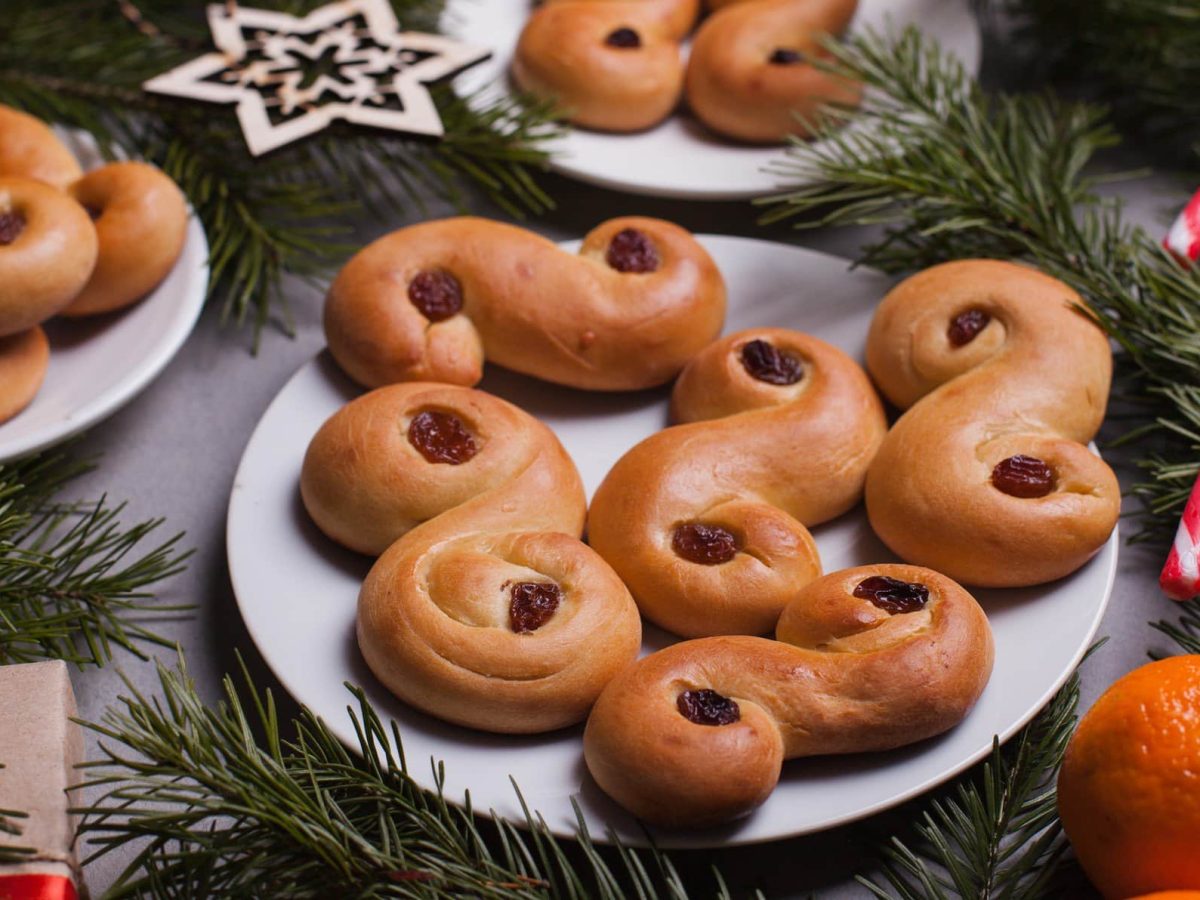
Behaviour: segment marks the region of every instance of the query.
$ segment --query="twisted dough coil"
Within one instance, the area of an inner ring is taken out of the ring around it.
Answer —
[[[799,588],[822,573],[818,554],[807,527],[841,515],[861,499],[866,472],[887,428],[882,406],[862,369],[840,350],[813,337],[789,330],[762,328],[731,334],[701,352],[680,376],[671,399],[673,420],[684,423],[657,433],[629,450],[614,466],[594,496],[588,519],[589,542],[617,571],[633,593],[644,616],[672,632],[689,637],[736,633],[768,633]]]
[[[489,220],[462,217],[405,227],[372,243],[347,263],[331,286],[325,308],[325,330],[331,353],[350,376],[368,388],[399,381],[430,380],[470,386],[480,381],[484,359],[548,381],[591,390],[633,390],[665,383],[720,332],[725,312],[725,283],[711,258],[687,231],[669,223],[644,217],[608,220],[587,235],[578,255],[569,254],[533,232]]]
[[[0,177],[14,176],[33,179],[46,183],[60,190],[64,190],[82,175],[79,164],[71,152],[41,120],[7,106],[0,105]]]
[[[536,419],[496,397],[459,386],[413,383],[381,388],[351,402],[327,421],[310,443],[301,474],[301,497],[317,525],[331,538],[363,552],[381,553],[360,590],[357,638],[368,665],[384,685],[407,703],[450,722],[497,732],[534,733],[581,722],[607,680],[635,659],[641,640],[640,618],[626,587],[598,555],[580,541],[586,504],[577,470],[551,431]],[[431,463],[421,448],[440,450],[453,461]],[[431,413],[444,417],[428,428]]]
[[[1119,486],[1111,469],[1085,446],[1102,424],[1111,378],[1111,351],[1105,334],[1082,309],[1080,297],[1062,282],[1028,268],[1000,261],[972,260],[937,265],[902,282],[880,303],[866,345],[868,368],[883,394],[905,412],[891,429],[867,477],[866,500],[870,522],[881,539],[904,560],[937,569],[967,585],[1010,587],[1038,584],[1064,576],[1084,564],[1107,540],[1119,516]]]
[[[91,276],[97,261],[98,245],[96,232],[86,210],[69,196],[40,181],[19,177],[0,177],[0,337],[26,332],[62,310],[79,294]]]
[[[512,66],[513,79],[525,90],[557,101],[576,125],[624,133],[656,126],[674,110],[685,91],[689,106],[706,126],[726,136],[749,142],[778,143],[791,134],[806,136],[810,130],[795,115],[813,121],[824,102],[857,103],[861,87],[817,69],[811,60],[827,55],[819,43],[823,35],[840,35],[852,20],[858,0],[709,0],[714,11],[696,33],[685,71],[680,45],[699,17],[699,0],[551,0],[534,12],[520,35]]]
[[[993,640],[985,615],[968,592],[943,575],[911,565],[875,565],[840,571],[807,584],[782,613],[774,641],[753,637],[714,637],[682,642],[643,659],[617,676],[603,691],[589,718],[583,739],[587,766],[602,789],[639,818],[664,826],[704,827],[747,814],[764,801],[778,782],[783,760],[806,756],[887,750],[927,738],[952,728],[966,716],[986,686],[993,662]],[[905,588],[889,584],[874,592],[893,612],[856,593],[879,578],[898,580]],[[925,602],[910,588],[913,584],[928,591]]]

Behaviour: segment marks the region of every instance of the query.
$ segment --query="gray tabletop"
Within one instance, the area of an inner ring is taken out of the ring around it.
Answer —
[[[82,496],[127,500],[126,521],[166,515],[165,529],[187,531],[186,544],[196,551],[185,573],[162,585],[163,600],[196,604],[195,614],[162,629],[184,647],[191,672],[205,698],[217,698],[220,677],[235,668],[235,651],[241,650],[259,684],[274,691],[285,714],[296,708],[259,657],[241,620],[230,586],[225,553],[225,515],[235,468],[257,420],[290,375],[324,345],[319,316],[321,295],[301,284],[288,284],[287,292],[299,327],[294,340],[268,329],[259,355],[248,352],[249,335],[221,325],[213,308],[205,314],[192,336],[163,374],[127,407],[93,430],[80,444],[80,452],[102,454],[101,466],[72,488]],[[737,893],[760,887],[771,897],[860,897],[868,893],[853,883],[853,875],[868,868],[879,840],[912,820],[912,805],[851,826],[815,836],[744,848],[678,854],[677,863],[697,885],[707,885],[711,865],[718,866]],[[851,258],[872,234],[862,230],[798,232],[779,227],[767,229],[756,224],[757,212],[746,203],[693,203],[650,199],[602,191],[550,176],[546,179],[559,210],[532,226],[553,239],[578,238],[597,223],[613,215],[646,214],[672,219],[695,231],[740,234],[793,243]],[[1147,648],[1164,644],[1146,621],[1173,615],[1173,607],[1157,590],[1156,577],[1164,547],[1122,546],[1116,586],[1100,632],[1113,638],[1082,670],[1084,704],[1089,704],[1114,678],[1146,661]],[[1129,200],[1131,217],[1161,232],[1167,212],[1185,200],[1180,186],[1163,177],[1124,183],[1117,190]],[[122,690],[115,668],[74,674],[81,715],[95,720]],[[117,664],[141,690],[154,691],[154,667],[124,655]],[[86,874],[94,892],[107,885],[127,859],[112,856],[93,865]],[[419,217],[363,227],[363,240]],[[430,216],[450,212],[434,203]]]

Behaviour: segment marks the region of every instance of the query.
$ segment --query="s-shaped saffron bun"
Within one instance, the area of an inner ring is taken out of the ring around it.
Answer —
[[[553,99],[575,124],[599,130],[633,132],[655,126],[677,107],[685,84],[681,44],[699,16],[700,0],[550,0],[534,12],[519,37],[511,72],[518,86],[538,96]]]
[[[789,135],[808,137],[819,120],[822,106],[833,103],[843,106],[858,105],[862,86],[817,68],[814,61],[830,58],[821,40],[841,35],[854,16],[858,0],[743,0],[726,4],[703,22],[694,39],[687,69],[686,88],[688,104],[700,120],[711,129],[732,138],[753,143],[782,143]]]
[[[131,305],[151,292],[171,271],[179,257],[185,240],[188,214],[185,200],[177,185],[156,167],[140,162],[116,162],[92,171],[71,186],[69,193],[95,217],[95,227],[99,240],[99,252],[95,270],[87,284],[71,304],[61,312],[67,316],[81,316],[105,313]]]
[[[588,519],[589,542],[624,578],[645,617],[680,636],[769,633],[799,587],[821,575],[821,562],[808,528],[844,513],[861,500],[865,475],[887,428],[882,405],[863,370],[842,351],[809,335],[783,329],[760,328],[729,335],[702,351],[683,372],[672,395],[673,419],[683,423],[654,434],[631,449],[615,464],[594,496]]]
[[[86,210],[67,195],[42,182],[26,178],[0,177],[0,337],[25,332],[59,312],[77,296],[91,276],[97,260],[97,235]]]
[[[779,619],[775,640],[748,636],[712,637],[678,643],[638,661],[619,675],[604,689],[589,718],[584,737],[585,762],[600,787],[622,806],[649,823],[671,827],[706,827],[746,815],[766,800],[779,780],[783,761],[800,757],[890,750],[940,734],[957,725],[971,710],[991,677],[994,641],[985,615],[973,598],[955,582],[933,571],[906,565],[874,565],[845,570],[820,578],[798,591]]]
[[[868,473],[865,496],[870,523],[878,535],[902,560],[934,568],[965,584],[990,587],[1018,587],[1048,582],[1077,570],[1106,543],[1119,517],[1120,489],[1113,471],[1085,446],[1102,424],[1109,393],[1113,357],[1107,337],[1072,289],[1062,282],[1026,266],[994,260],[966,260],[935,266],[904,280],[887,295],[878,308],[867,337],[867,366],[879,388],[904,413],[891,429]]]
[[[380,553],[359,595],[357,633],[363,656],[379,680],[406,703],[447,721],[494,732],[537,733],[581,722],[606,682],[636,658],[641,638],[640,617],[627,589],[608,565],[581,540],[586,502],[578,473],[559,441],[545,425],[505,401],[472,389],[441,384],[411,383],[379,388],[350,403],[327,421],[310,444],[301,473],[301,497],[314,520],[329,537],[363,552]]]
[[[413,225],[380,238],[354,256],[333,281],[325,304],[325,332],[332,355],[351,377],[368,388],[403,381],[436,381],[469,386],[480,380],[485,359],[519,372],[559,384],[590,390],[634,390],[660,385],[674,378],[688,361],[719,334],[724,320],[726,296],[723,278],[710,256],[688,231],[661,219],[625,218],[609,220],[588,233],[578,254],[568,253],[541,236],[518,227],[479,218],[461,217]]]
[[[76,158],[43,121],[7,106],[0,105],[0,178],[17,176],[41,181],[63,191],[82,174]]]
[[[49,364],[49,344],[44,331],[39,327],[34,327],[26,331],[0,338],[0,423],[7,421],[23,410],[34,398],[44,379]]]

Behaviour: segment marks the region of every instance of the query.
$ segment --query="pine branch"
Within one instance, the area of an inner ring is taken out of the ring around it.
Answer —
[[[127,527],[119,521],[125,505],[110,506],[104,498],[92,503],[64,503],[56,499],[65,485],[89,467],[54,454],[0,466],[0,665],[57,657],[81,665],[105,665],[116,645],[144,658],[140,643],[167,644],[146,622],[179,613],[183,607],[160,604],[146,588],[181,571],[188,554],[176,549],[182,535],[176,535],[146,551],[143,545],[161,525],[163,520],[149,520]]]
[[[384,219],[407,214],[434,198],[463,210],[478,193],[515,215],[541,212],[553,204],[533,179],[547,159],[540,145],[557,133],[546,103],[459,97],[445,84],[431,90],[447,131],[440,141],[340,126],[256,160],[249,156],[232,110],[142,93],[141,82],[204,51],[209,43],[201,7],[181,10],[172,0],[142,0],[124,5],[108,0],[6,0],[0,19],[0,102],[22,108],[50,121],[93,133],[106,153],[139,156],[163,168],[184,190],[204,225],[210,242],[210,295],[221,297],[223,317],[238,323],[253,322],[255,346],[265,325],[272,320],[290,333],[291,315],[279,286],[286,273],[311,281],[321,279],[355,248],[346,238],[366,213]],[[435,31],[443,4],[430,0],[392,0],[404,28]],[[300,14],[320,4],[315,0],[260,0],[255,5]]]
[[[1152,623],[1152,627],[1164,634],[1177,644],[1183,653],[1200,654],[1200,601],[1194,600],[1182,605],[1183,613],[1179,620],[1173,623],[1163,620]]]
[[[1074,674],[1069,682],[1021,733],[1003,748],[996,741],[990,759],[959,782],[951,794],[930,801],[917,826],[917,843],[911,847],[895,836],[885,848],[882,875],[872,878],[861,876],[857,880],[882,900],[949,900],[954,897],[975,900],[1036,900],[1061,896],[1061,865],[1067,845],[1057,818],[1055,780],[1068,741],[1074,729],[1079,696],[1078,676]]]
[[[580,821],[580,835],[570,848],[553,837],[542,819],[530,811],[522,829],[493,816],[492,837],[485,837],[471,810],[451,806],[440,793],[424,791],[409,778],[397,728],[387,729],[359,690],[351,688],[359,752],[351,752],[306,708],[293,723],[296,737],[285,740],[270,692],[259,692],[244,668],[241,690],[227,676],[220,704],[204,704],[181,662],[177,671],[158,665],[162,699],[147,698],[126,681],[130,695],[88,727],[100,736],[103,759],[86,764],[93,774],[87,785],[105,792],[85,813],[82,831],[97,848],[92,859],[132,844],[138,852],[111,890],[109,897],[440,897],[461,895],[485,898],[599,897],[686,898],[689,892],[665,856],[619,848],[616,866],[604,860]],[[720,884],[716,896],[729,896]]]
[[[766,222],[804,215],[798,227],[885,224],[885,238],[865,248],[859,261],[894,273],[918,269],[944,260],[984,256],[1028,260],[1077,289],[1122,350],[1116,356],[1121,387],[1137,419],[1122,441],[1138,448],[1146,479],[1132,489],[1144,506],[1143,525],[1153,537],[1173,528],[1200,465],[1200,274],[1184,268],[1146,232],[1125,222],[1119,202],[1098,196],[1099,179],[1087,173],[1095,154],[1118,140],[1099,107],[1065,103],[1046,96],[988,96],[952,56],[911,29],[899,35],[863,34],[832,48],[842,72],[865,82],[873,92],[857,124],[841,130],[827,129],[819,143],[793,145],[780,171],[809,183],[772,200]]]
[[[1126,127],[1140,131],[1153,141],[1154,148],[1195,166],[1200,145],[1200,97],[1193,87],[1200,82],[1200,6],[1178,0],[992,0],[980,4],[1008,13],[1019,23],[1015,41],[1028,48],[1036,67],[1085,96],[1112,104],[1118,120]]]

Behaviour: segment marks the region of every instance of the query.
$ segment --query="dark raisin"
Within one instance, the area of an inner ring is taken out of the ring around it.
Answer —
[[[84,208],[92,221],[96,221],[103,215],[103,210],[92,206],[85,206]]]
[[[428,462],[457,465],[468,461],[477,453],[478,449],[474,439],[461,420],[452,414],[435,411],[423,411],[413,418],[408,429],[408,440]]]
[[[609,46],[621,49],[635,49],[641,47],[641,39],[639,33],[634,29],[627,27],[620,27],[611,32],[605,39],[605,43]]]
[[[13,212],[0,213],[0,246],[8,245],[14,242],[24,230],[27,220],[19,213]]]
[[[985,311],[978,309],[970,309],[958,315],[952,320],[948,329],[948,337],[951,344],[955,347],[961,347],[971,342],[987,325],[990,321],[990,315]]]
[[[516,633],[531,633],[547,623],[556,611],[562,599],[562,591],[558,585],[551,583],[520,582],[513,585],[510,594],[511,599],[509,613],[511,630]]]
[[[462,289],[458,280],[448,272],[437,270],[426,270],[418,273],[408,285],[408,296],[410,300],[425,317],[434,323],[451,317],[460,311],[463,305]]]
[[[886,576],[872,576],[865,579],[856,586],[853,592],[855,597],[868,600],[876,607],[891,614],[909,613],[923,608],[929,597],[929,589],[925,584],[907,582]]]
[[[1028,456],[1018,454],[1003,460],[994,467],[991,477],[992,484],[999,490],[1014,497],[1029,499],[1045,496],[1055,490],[1056,482],[1054,472],[1043,460]]]
[[[610,244],[605,258],[609,266],[622,273],[645,273],[657,271],[660,264],[660,258],[654,245],[646,234],[636,229],[626,228],[615,235]]]
[[[719,726],[732,724],[740,720],[740,708],[735,701],[709,689],[685,690],[677,696],[677,707],[680,714],[692,722],[700,725]]]
[[[731,532],[719,526],[696,523],[688,523],[677,527],[673,533],[672,545],[674,552],[683,559],[702,565],[718,565],[729,561],[735,556],[739,549],[737,540]]]
[[[774,50],[768,60],[771,64],[778,65],[790,65],[805,62],[806,58],[804,54],[797,50],[790,48],[785,48],[781,47]]]
[[[744,345],[741,352],[741,361],[746,371],[755,379],[775,385],[793,385],[803,378],[803,366],[799,358],[780,350],[766,341],[755,339]]]

